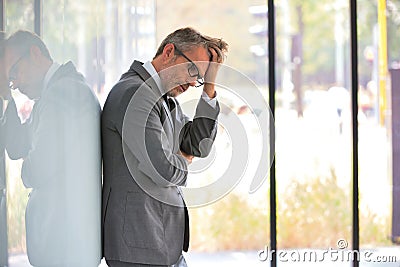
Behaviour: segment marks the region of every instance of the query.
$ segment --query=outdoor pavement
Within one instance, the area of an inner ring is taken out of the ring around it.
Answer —
[[[189,267],[248,267],[253,267],[270,266],[270,262],[265,253],[264,261],[260,260],[258,251],[225,251],[216,253],[196,252],[191,252],[184,255]],[[310,250],[302,249],[300,250],[281,250],[283,253],[277,263],[278,267],[287,267],[291,266],[300,267],[316,266],[327,267],[348,267],[353,266],[351,262],[346,260],[342,261],[339,253],[335,253],[334,258],[329,258],[328,253],[324,254],[324,250]],[[390,248],[384,248],[369,250],[363,250],[362,253],[368,253],[371,257],[369,260],[370,262],[361,261],[359,267],[400,267],[400,248],[394,247]],[[11,255],[9,261],[9,267],[31,267],[28,261],[26,255]],[[308,260],[311,253],[316,253],[317,258],[304,261],[304,254]],[[108,267],[103,259],[99,267]],[[396,262],[376,262],[379,261],[392,261],[395,259]],[[322,255],[326,256],[321,262]],[[298,255],[302,255],[299,260]],[[339,260],[334,260],[336,258]]]

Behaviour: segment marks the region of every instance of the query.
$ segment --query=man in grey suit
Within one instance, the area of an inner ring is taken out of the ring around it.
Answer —
[[[112,89],[105,104],[102,115],[103,189],[102,227],[103,231],[103,254],[110,267],[128,266],[185,266],[182,250],[187,252],[189,244],[189,224],[188,213],[179,186],[185,186],[188,172],[187,167],[194,157],[207,157],[216,134],[216,122],[219,110],[214,83],[219,67],[227,50],[227,43],[219,39],[203,35],[191,28],[182,28],[168,35],[161,44],[153,60],[145,63],[134,61],[130,68]],[[190,87],[203,85],[202,95],[198,103],[194,118],[191,122],[183,113],[181,108],[175,97],[184,92]]]
[[[53,60],[45,44],[36,34],[26,31],[18,31],[7,39],[5,53],[6,70],[12,89],[17,89],[35,102],[29,119],[22,124],[18,115],[15,101],[11,96],[4,115],[6,128],[6,149],[11,159],[23,159],[21,174],[24,185],[31,189],[25,215],[27,251],[31,265],[43,267],[98,266],[101,258],[101,232],[100,228],[101,212],[101,177],[100,104],[82,75],[76,69],[72,62],[60,65]]]

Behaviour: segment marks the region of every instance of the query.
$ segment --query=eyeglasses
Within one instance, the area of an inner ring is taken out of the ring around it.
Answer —
[[[30,54],[30,51],[28,50],[20,56],[18,60],[12,65],[9,71],[8,79],[9,83],[9,87],[12,89],[14,89],[13,84],[13,82],[17,79],[18,69],[19,64],[22,59],[26,57]]]
[[[190,77],[197,77],[197,81],[196,79],[197,85],[196,83],[195,87],[199,87],[203,85],[204,83],[204,77],[201,76],[198,68],[194,62],[190,59],[181,51],[174,45],[176,53],[182,56],[188,61],[191,63],[190,67],[188,68],[188,72]]]

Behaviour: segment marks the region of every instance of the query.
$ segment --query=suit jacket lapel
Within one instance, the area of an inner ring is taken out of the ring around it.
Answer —
[[[169,109],[168,105],[167,104],[163,98],[162,103],[162,105],[164,109],[164,111],[165,111],[170,122],[172,127],[173,130],[174,128],[173,117],[170,110]]]
[[[174,120],[172,115],[169,109],[168,105],[162,96],[162,89],[158,87],[155,81],[154,80],[146,70],[143,66],[143,63],[135,60],[132,64],[129,71],[133,71],[137,73],[142,79],[154,92],[160,99],[159,100],[171,124],[172,129],[174,129]]]

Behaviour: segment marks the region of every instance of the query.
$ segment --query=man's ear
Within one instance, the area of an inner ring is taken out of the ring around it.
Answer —
[[[32,45],[34,46],[31,46],[30,51],[30,55],[34,61],[36,61],[40,59],[43,55],[40,49],[36,45]]]
[[[170,43],[165,45],[163,50],[162,57],[164,63],[168,63],[175,59],[175,49],[174,44]]]

